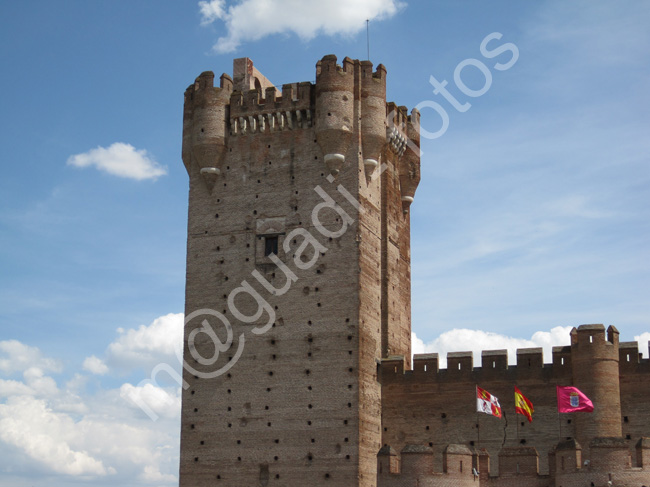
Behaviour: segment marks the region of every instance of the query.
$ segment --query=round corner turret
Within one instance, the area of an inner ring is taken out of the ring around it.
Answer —
[[[317,70],[315,96],[316,96],[315,123],[316,139],[323,153],[326,164],[331,173],[335,175],[339,172],[345,161],[345,157],[352,141],[354,128],[354,70],[350,68],[349,58],[345,59],[343,68],[336,63],[336,55],[326,55],[317,65]]]
[[[214,87],[214,73],[210,71],[205,71],[198,76],[193,84],[186,91],[185,96],[183,130],[183,146],[182,151],[183,161],[189,173],[191,164],[197,164],[201,175],[215,177],[221,172],[220,168],[225,154],[227,134],[227,112],[233,87],[232,79],[226,73],[220,76],[220,87]],[[203,171],[203,169],[216,169],[209,171]]]
[[[576,436],[582,445],[587,445],[596,437],[618,437],[622,436],[621,417],[621,405],[619,375],[619,349],[618,334],[612,329],[606,330],[605,326],[601,324],[580,325],[571,331],[571,357],[573,377],[573,384],[593,402],[594,410],[588,417],[577,415],[576,422]]]
[[[228,91],[232,92],[234,84],[233,85],[233,80],[230,75],[226,74],[228,73],[223,73],[220,78],[220,88]]]
[[[214,87],[214,80],[215,76],[213,71],[204,71],[196,78],[195,83],[196,90],[200,90]]]
[[[386,83],[385,70],[374,73],[372,61],[360,61],[361,75],[361,125],[362,151],[366,176],[370,177],[379,164],[380,157],[387,144],[386,128],[387,124],[386,117]]]
[[[400,185],[402,196],[403,211],[408,212],[413,201],[415,193],[421,178],[420,143],[419,112],[414,108],[406,120],[406,143],[404,152],[399,161]]]

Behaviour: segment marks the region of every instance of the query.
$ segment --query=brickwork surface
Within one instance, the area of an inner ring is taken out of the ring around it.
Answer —
[[[572,331],[571,346],[554,348],[551,364],[544,364],[541,349],[518,350],[516,366],[509,366],[506,351],[483,351],[481,367],[475,367],[471,353],[449,353],[446,369],[440,369],[436,353],[411,358],[409,210],[420,178],[418,113],[386,101],[386,69],[367,62],[326,56],[316,64],[316,83],[302,82],[276,87],[245,58],[234,61],[234,76],[224,75],[215,83],[213,72],[203,72],[185,92],[182,155],[189,177],[184,389],[182,403],[180,487],[322,486],[343,487],[454,486],[537,487],[620,486],[650,486],[650,361],[641,359],[636,343],[619,343],[617,329],[600,325],[584,325]],[[594,414],[557,414],[555,386],[576,385],[595,402]],[[505,416],[501,419],[475,413],[476,384],[499,397]],[[535,403],[534,422],[514,414],[514,385]]]
[[[225,74],[216,88],[213,73],[203,73],[185,94],[183,159],[190,177],[186,301],[186,316],[204,308],[220,312],[232,325],[232,343],[228,343],[226,326],[203,312],[185,324],[186,363],[185,379],[190,386],[183,394],[180,485],[190,487],[212,486],[297,485],[359,486],[376,486],[376,455],[381,445],[381,393],[376,366],[385,348],[410,356],[410,288],[407,276],[410,272],[408,212],[404,211],[398,171],[398,152],[387,133],[386,72],[381,65],[374,72],[372,64],[327,56],[317,66],[317,82],[284,85],[280,96],[264,77],[258,84],[267,88],[254,90],[256,69],[237,61],[235,83]],[[215,363],[203,365],[196,358],[215,356],[215,340],[201,330],[206,317],[224,346]],[[396,111],[397,129],[405,140],[408,117],[403,109]],[[267,244],[277,245],[280,264],[267,254]],[[407,178],[419,178],[419,170]]]

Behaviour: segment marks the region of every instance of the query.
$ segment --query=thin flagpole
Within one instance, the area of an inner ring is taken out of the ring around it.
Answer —
[[[370,51],[369,32],[369,19],[366,20],[367,26],[367,59],[370,60]]]
[[[515,393],[515,414],[516,428],[517,438],[517,442],[519,442],[520,434],[519,427],[520,419],[517,415],[517,405],[518,407],[517,400],[517,396]]]
[[[561,421],[559,409],[558,405],[557,394],[558,387],[556,384],[556,405],[558,420],[558,442],[561,441]]]
[[[477,408],[478,403],[476,402],[477,411],[476,414],[476,418],[477,438],[477,448],[480,444],[480,430],[479,417],[478,406]],[[475,388],[475,401],[477,401],[478,395],[478,387],[476,383]]]

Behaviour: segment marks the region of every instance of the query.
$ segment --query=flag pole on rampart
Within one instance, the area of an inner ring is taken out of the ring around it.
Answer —
[[[477,402],[476,411],[476,419],[477,439],[477,448],[480,444],[480,430],[479,417],[478,404]],[[478,399],[478,386],[476,383],[475,388],[475,402],[477,397]]]

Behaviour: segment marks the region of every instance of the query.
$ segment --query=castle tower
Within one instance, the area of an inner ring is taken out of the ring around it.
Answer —
[[[591,442],[596,438],[622,438],[620,385],[619,380],[619,331],[611,325],[606,332],[604,325],[583,325],[571,331],[571,357],[573,377],[573,384],[589,397],[594,405],[593,413],[575,413],[576,431],[576,438],[585,450],[583,454],[588,458],[589,453],[588,449]]]
[[[386,102],[386,68],[346,58],[338,66],[336,56],[325,56],[316,66],[316,84],[306,82],[283,85],[281,93],[247,61],[236,60],[234,78],[224,74],[215,88],[213,72],[202,73],[186,91],[183,126],[183,160],[189,175],[189,196],[185,323],[184,378],[188,387],[183,390],[180,487],[227,486],[377,486],[377,452],[381,446],[381,404],[376,361],[393,353],[410,357],[410,246],[409,207],[419,180],[418,113]]]

